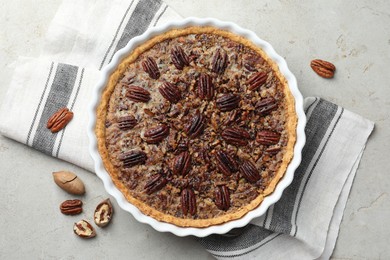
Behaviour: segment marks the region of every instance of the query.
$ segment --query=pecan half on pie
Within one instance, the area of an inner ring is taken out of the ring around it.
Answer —
[[[96,131],[99,149],[104,165],[116,186],[128,200],[145,214],[158,220],[184,227],[207,227],[240,218],[248,212],[260,205],[266,195],[271,194],[282,177],[292,157],[296,136],[296,117],[293,98],[285,79],[274,62],[258,47],[243,37],[212,27],[190,27],[169,31],[153,38],[142,44],[123,60],[112,74],[103,94],[97,112],[97,122]]]

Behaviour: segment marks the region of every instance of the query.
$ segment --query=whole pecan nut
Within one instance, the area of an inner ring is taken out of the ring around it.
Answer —
[[[185,133],[192,138],[194,138],[202,134],[203,131],[205,126],[205,120],[203,115],[198,111],[196,111],[195,115],[192,117],[185,127]]]
[[[218,151],[216,154],[216,160],[218,169],[225,175],[229,176],[230,175],[236,172],[237,172],[238,168],[236,161],[227,153],[223,151]]]
[[[248,160],[243,160],[242,164],[239,166],[239,170],[243,176],[246,180],[252,183],[255,183],[260,180],[261,177],[259,172],[255,165],[250,161]]]
[[[113,209],[110,199],[106,199],[97,205],[97,206],[94,213],[94,221],[97,226],[102,227],[103,227],[109,224],[112,218],[114,212]]]
[[[165,82],[158,88],[161,95],[166,99],[172,103],[176,103],[180,101],[181,97],[181,91],[174,84],[167,82]]]
[[[189,59],[187,55],[184,51],[180,46],[176,46],[171,49],[171,58],[173,63],[177,69],[182,70],[185,66],[189,66]]]
[[[315,72],[320,76],[324,78],[333,78],[336,69],[335,65],[327,61],[325,61],[320,59],[316,59],[311,61],[310,65],[314,72]]]
[[[118,157],[119,160],[123,162],[123,167],[127,168],[135,166],[135,165],[144,164],[147,158],[146,154],[142,151],[131,151],[120,154]]]
[[[255,112],[263,116],[264,116],[270,113],[274,110],[278,108],[278,105],[275,99],[271,97],[267,97],[269,98],[265,98],[259,101],[255,104]]]
[[[55,133],[61,130],[70,122],[73,117],[73,112],[69,111],[69,109],[65,107],[64,107],[55,112],[49,119],[47,123],[47,128],[53,133]]]
[[[261,71],[256,73],[247,80],[246,83],[248,85],[248,89],[251,90],[255,90],[257,89],[265,83],[268,77],[268,75],[264,72]]]
[[[142,66],[145,72],[153,79],[158,79],[160,76],[160,72],[157,65],[156,61],[151,57],[148,57],[142,62]]]
[[[82,211],[82,205],[83,205],[82,201],[78,199],[73,199],[75,200],[67,200],[61,203],[60,208],[60,210],[63,214],[68,215],[76,215],[81,213]]]
[[[192,215],[191,216],[195,215],[197,210],[196,203],[196,198],[194,193],[192,189],[188,188],[186,188],[182,190],[181,195],[181,203],[182,211],[184,216],[188,214]]]
[[[227,54],[224,50],[218,49],[213,58],[212,63],[212,72],[219,73],[217,74],[222,74],[225,70],[228,64],[228,58]]]
[[[257,133],[256,140],[259,143],[265,145],[273,145],[278,143],[280,139],[281,135],[278,133],[273,131],[267,130],[262,130]]]
[[[225,211],[229,209],[230,205],[230,193],[228,188],[224,185],[220,186],[217,186],[214,193],[215,195],[215,203],[218,208]]]
[[[134,116],[130,115],[131,116],[123,116],[118,119],[118,125],[119,129],[124,130],[129,130],[133,128],[137,125],[137,121]]]
[[[131,100],[135,102],[141,102],[145,103],[149,101],[150,99],[150,92],[147,90],[141,87],[133,85],[131,85],[127,87],[127,91],[126,96]]]
[[[161,124],[157,126],[149,129],[145,131],[144,136],[144,138],[147,143],[154,144],[161,142],[163,140],[169,135],[170,129],[166,124]]]
[[[214,84],[213,84],[211,76],[207,74],[202,73],[199,77],[197,85],[198,87],[198,94],[199,98],[207,100],[211,100],[213,98],[214,94]]]
[[[235,94],[229,93],[228,94],[224,94],[216,99],[216,105],[219,110],[223,112],[230,111],[238,107],[239,105],[240,100],[240,96]]]
[[[154,176],[145,184],[144,189],[146,193],[147,194],[149,195],[155,192],[160,190],[167,184],[167,180],[161,173],[158,174]]]
[[[188,173],[191,167],[191,156],[189,152],[188,151],[184,151],[175,157],[173,161],[172,170],[173,174],[184,176]]]
[[[74,233],[80,237],[83,238],[92,238],[96,236],[96,234],[95,230],[90,223],[85,220],[80,220],[80,221],[74,224],[73,229]]]
[[[247,145],[248,141],[249,138],[250,140],[250,136],[248,132],[244,129],[236,127],[228,127],[223,130],[221,135],[222,137],[227,143],[235,145],[239,145],[242,146]]]

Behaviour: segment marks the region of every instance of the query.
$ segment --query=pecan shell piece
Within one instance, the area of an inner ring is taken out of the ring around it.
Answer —
[[[186,188],[182,190],[181,195],[181,203],[182,211],[184,216],[188,214],[192,215],[191,216],[195,215],[197,210],[196,199],[195,195],[193,190],[189,188]]]
[[[232,93],[226,93],[228,94],[224,94],[216,99],[216,105],[219,110],[223,112],[230,111],[238,107],[240,102],[240,96]]]
[[[167,180],[163,175],[159,173],[151,178],[146,184],[144,187],[145,192],[149,195],[155,192],[160,190],[167,184]]]
[[[123,167],[127,168],[132,167],[136,165],[143,164],[145,163],[147,158],[146,154],[142,151],[130,151],[120,154],[118,157],[119,160],[123,162]]]
[[[266,82],[268,75],[264,72],[261,71],[256,73],[247,80],[246,83],[248,85],[248,89],[252,91],[255,90],[256,90]]]
[[[186,125],[184,130],[187,135],[192,138],[194,138],[202,134],[205,126],[205,119],[203,115],[198,111],[197,110],[195,114]]]
[[[267,97],[269,98],[265,98],[257,102],[255,106],[255,112],[261,115],[262,116],[264,116],[270,113],[274,110],[278,108],[278,105],[275,99],[271,97]]]
[[[94,213],[94,221],[96,225],[100,227],[104,227],[108,225],[110,222],[114,213],[112,205],[109,198],[108,198],[97,205],[97,206]]]
[[[229,209],[230,205],[230,193],[228,188],[224,185],[220,186],[217,186],[214,193],[215,197],[215,203],[218,208],[225,211]]]
[[[169,82],[165,82],[159,87],[159,91],[162,96],[166,99],[172,103],[176,103],[180,101],[181,97],[181,92],[179,88],[173,84]]]
[[[75,200],[67,200],[61,203],[60,208],[61,213],[65,214],[66,215],[76,215],[81,213],[82,211],[82,205],[83,205],[82,201],[78,199],[73,199]]]
[[[216,160],[218,169],[225,175],[228,176],[238,171],[238,166],[235,160],[227,153],[223,151],[218,151],[216,154]]]
[[[233,145],[237,145],[242,146],[247,145],[248,141],[249,138],[250,140],[250,136],[248,132],[244,129],[236,127],[226,127],[222,132],[221,136],[226,142]]]
[[[191,167],[191,156],[189,152],[188,151],[184,151],[175,157],[173,161],[172,170],[173,174],[184,176],[187,175]]]
[[[248,160],[243,160],[240,166],[239,165],[239,170],[243,176],[246,180],[252,183],[255,183],[260,180],[261,177],[259,172],[255,165],[250,161]]]
[[[157,79],[160,77],[160,73],[156,62],[152,57],[148,57],[142,62],[142,66],[145,72],[149,74],[149,76],[153,79]]]
[[[314,72],[315,72],[320,76],[324,78],[333,78],[335,73],[336,68],[334,64],[330,63],[330,62],[319,59],[316,59],[311,61],[310,65]]]
[[[85,220],[80,220],[79,222],[75,223],[74,222],[73,230],[75,234],[82,238],[86,238],[86,239],[95,237],[96,236],[96,232],[95,230],[90,223]]]
[[[141,87],[133,85],[129,85],[127,88],[127,91],[126,96],[131,100],[135,102],[141,102],[145,103],[149,101],[150,99],[150,92],[147,90]]]
[[[154,127],[146,130],[144,133],[144,138],[147,143],[152,144],[156,144],[160,142],[164,139],[169,135],[170,129],[166,124],[161,124],[159,125]]]
[[[176,46],[171,49],[171,58],[174,65],[177,69],[182,70],[185,66],[189,66],[189,58],[182,48],[180,46]]]
[[[278,133],[273,131],[267,130],[262,130],[257,133],[256,140],[259,143],[265,145],[273,145],[278,143],[280,139],[281,135]]]
[[[207,74],[202,73],[199,77],[197,85],[198,89],[198,94],[199,98],[207,100],[211,100],[213,98],[214,94],[214,84],[213,84],[211,76]]]
[[[224,50],[218,49],[213,58],[212,63],[212,72],[214,72],[220,74],[224,73],[225,70],[228,64],[228,56],[226,52]]]
[[[68,108],[64,107],[55,112],[49,119],[47,123],[47,128],[53,133],[55,133],[63,129],[72,119],[74,114],[70,111],[69,110]]]
[[[119,129],[123,130],[129,130],[133,128],[137,125],[137,121],[134,116],[130,115],[128,116],[123,116],[118,119],[118,125]]]

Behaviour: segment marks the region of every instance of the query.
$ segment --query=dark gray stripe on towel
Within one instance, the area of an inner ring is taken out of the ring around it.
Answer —
[[[302,161],[295,173],[295,176],[292,183],[284,192],[282,197],[274,206],[273,217],[271,221],[270,229],[280,233],[290,234],[292,227],[292,216],[296,199],[302,194],[298,194],[299,188],[306,172],[316,152],[319,148],[322,141],[336,114],[338,107],[336,105],[321,99],[314,108],[310,118],[308,119],[305,131],[306,133],[306,143],[302,152]]]
[[[148,28],[150,24],[160,7],[161,7],[162,1],[158,0],[141,0],[137,5],[134,10],[124,29],[123,33],[109,61],[110,62],[115,53],[126,45],[132,38],[141,34]]]
[[[40,100],[38,106],[36,110],[31,124],[30,127],[27,137],[26,142],[27,145],[29,145],[29,141],[31,136],[32,130],[34,125],[40,108],[43,100],[43,98],[46,92],[48,85],[52,72],[54,66],[54,62],[51,63],[51,64],[47,78],[43,92],[42,92]]]
[[[32,147],[47,154],[52,155],[53,148],[57,135],[50,132],[46,127],[48,119],[59,109],[68,105],[69,99],[73,89],[78,71],[78,67],[70,65],[64,64],[59,63],[55,74],[53,82],[51,86],[50,91],[46,100],[42,114],[33,140]]]

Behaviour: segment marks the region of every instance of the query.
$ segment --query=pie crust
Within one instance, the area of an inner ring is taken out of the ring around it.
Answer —
[[[285,174],[287,167],[293,156],[293,150],[296,139],[296,130],[297,120],[294,101],[287,82],[275,62],[271,60],[263,50],[242,36],[210,26],[202,27],[195,26],[182,29],[174,29],[154,37],[135,48],[127,57],[122,60],[110,77],[97,110],[97,121],[95,130],[98,142],[98,150],[102,158],[103,163],[113,182],[129,202],[136,206],[144,214],[150,216],[157,220],[183,227],[206,227],[223,223],[239,218],[260,205],[264,197],[272,193],[279,181]],[[160,137],[150,143],[146,142],[145,132],[157,121],[153,118],[157,113],[161,118],[169,113],[160,108],[150,111],[151,107],[169,103],[171,108],[177,100],[166,100],[158,89],[174,74],[183,80],[190,71],[196,72],[183,88],[179,80],[174,83],[181,91],[179,104],[184,108],[194,106],[187,114],[177,115],[187,124],[180,130],[175,129],[175,134],[188,138],[188,153],[192,156],[190,162],[200,162],[193,157],[199,154],[199,150],[191,150],[191,145],[198,147],[206,145],[207,149],[202,151],[210,161],[210,173],[194,185],[190,182],[198,175],[205,176],[200,170],[201,166],[190,167],[189,173],[178,172],[171,174],[179,153],[165,149],[174,127],[165,121],[170,130],[162,142]],[[221,106],[216,106],[216,99],[229,92],[229,83],[224,83],[221,78],[228,78],[236,70],[242,70],[242,76],[238,81],[240,86],[232,92],[241,97],[239,105],[232,108],[228,106],[229,111],[217,112],[215,118],[239,109],[241,126],[235,127],[235,121],[227,125],[219,124],[216,137],[208,139],[197,136],[191,139],[191,121],[205,102],[213,103],[201,112],[210,112],[210,118],[206,114],[201,133],[208,133],[212,126],[213,110],[221,110]],[[172,58],[165,46],[172,47],[172,43],[181,45],[189,58],[189,64],[180,69],[180,64],[158,60],[157,64],[160,75],[155,80],[141,64],[146,58],[157,54]],[[125,167],[120,154],[138,147],[130,143],[135,140],[141,140],[141,145],[147,159],[139,164]],[[238,170],[229,175],[221,174],[221,168],[216,166],[216,150],[222,150],[233,157]],[[231,126],[236,128],[245,129],[250,135],[246,141],[249,145],[237,144],[221,136],[221,131]],[[147,82],[140,85],[150,93],[150,100],[132,101],[123,101],[122,107],[118,103],[130,96],[125,92],[130,86],[139,84],[141,79]],[[140,125],[144,124],[147,129],[130,126],[131,129],[118,130],[118,116],[130,111],[138,111],[136,121]],[[146,183],[160,174],[166,185],[145,195]],[[201,73],[211,75],[213,94],[209,100],[207,92],[210,88],[209,83],[203,83],[204,94],[200,94],[199,79]],[[266,72],[266,82],[251,90],[251,86],[256,78],[249,83],[251,77],[262,69]],[[250,161],[256,168],[260,179],[251,180],[251,169],[248,176],[242,172],[244,161]],[[263,114],[257,111],[263,107],[260,101],[271,97],[278,106]],[[192,190],[192,194],[188,193],[184,196],[195,197],[196,203],[196,213],[183,213],[191,210],[191,203],[180,198],[186,189]],[[219,207],[215,205],[217,199],[209,195],[219,188],[223,198],[227,189],[229,203],[219,201]],[[240,198],[245,192],[236,190],[248,188],[251,198],[241,205],[236,205],[233,198]],[[256,54],[255,64],[243,64],[242,54],[248,52]],[[245,113],[249,114],[249,120],[263,120],[259,122],[249,121],[251,127],[242,123],[249,123],[242,119]],[[189,45],[198,46],[200,53],[188,53]],[[206,195],[196,189],[196,185],[203,187],[208,185]],[[209,44],[210,40],[213,47],[199,48],[199,42]],[[194,105],[198,99],[189,99],[192,92],[201,99],[199,104]],[[216,50],[222,50],[219,58],[222,62],[215,61]],[[156,162],[151,154],[160,154],[164,149],[164,156],[158,157]],[[215,149],[209,141],[219,142]],[[225,52],[228,59],[227,63],[222,60]],[[209,57],[208,61],[202,63],[202,57]],[[173,185],[176,179],[185,182]],[[256,155],[247,152],[251,147]],[[151,117],[142,124],[143,117]],[[235,63],[234,58],[241,62],[240,66]],[[227,45],[235,47],[226,51]],[[261,136],[258,132],[269,130]],[[270,132],[277,132],[276,139]],[[162,203],[167,210],[159,208]],[[261,165],[271,165],[268,169]],[[218,181],[212,177],[218,175]],[[135,176],[126,177],[136,172]],[[247,100],[254,100],[252,104]],[[215,69],[212,64],[217,64]]]

